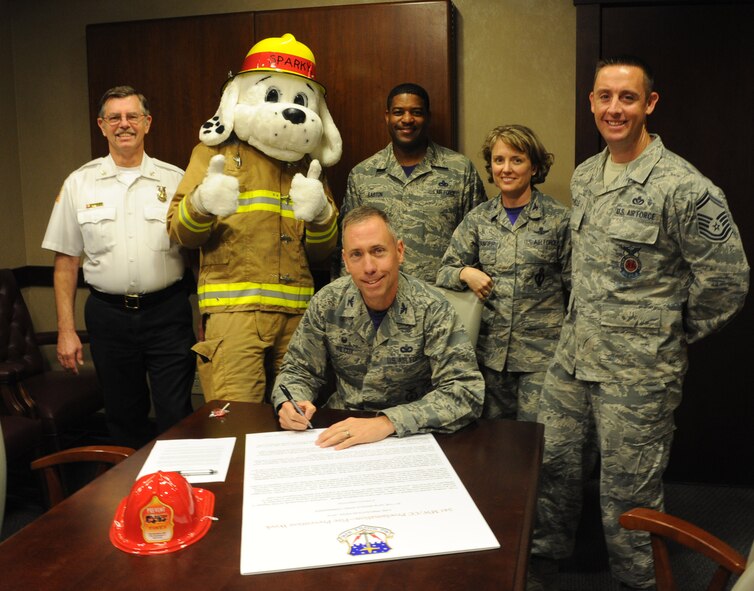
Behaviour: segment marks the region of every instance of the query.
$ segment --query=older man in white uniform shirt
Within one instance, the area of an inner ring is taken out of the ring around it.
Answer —
[[[103,388],[108,425],[114,442],[139,448],[156,434],[149,418],[151,389],[159,433],[191,412],[190,395],[194,372],[192,315],[183,278],[185,265],[178,246],[170,243],[165,223],[170,199],[183,175],[182,169],[149,157],[144,150],[144,139],[152,120],[145,97],[126,85],[108,90],[100,101],[98,124],[109,145],[109,155],[89,162],[68,177],[57,197],[42,246],[55,252],[54,283],[59,335],[57,349],[58,360],[64,368],[75,373],[83,362],[82,344],[76,332],[74,307],[79,264],[83,254],[83,275],[92,295],[86,301],[85,318],[93,360]]]

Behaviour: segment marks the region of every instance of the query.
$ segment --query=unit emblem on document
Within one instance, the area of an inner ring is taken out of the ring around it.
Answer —
[[[368,555],[389,552],[391,548],[388,543],[388,540],[393,537],[393,532],[386,528],[374,526],[362,525],[343,532],[338,536],[338,541],[344,543],[348,546],[348,554],[354,556]]]

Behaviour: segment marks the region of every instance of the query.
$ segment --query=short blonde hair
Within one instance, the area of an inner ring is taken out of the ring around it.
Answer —
[[[534,132],[528,127],[521,125],[503,125],[494,128],[489,133],[482,147],[482,155],[484,159],[489,182],[493,182],[491,167],[492,152],[497,142],[501,140],[506,144],[515,149],[528,155],[536,172],[531,179],[531,186],[544,182],[554,161],[554,155],[546,151],[544,146]]]

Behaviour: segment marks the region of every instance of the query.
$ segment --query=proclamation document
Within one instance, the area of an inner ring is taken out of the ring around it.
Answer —
[[[499,548],[499,543],[432,435],[426,434],[401,438],[391,437],[379,442],[357,446],[344,450],[317,447],[314,442],[322,429],[302,432],[291,431],[249,434],[246,438],[241,560],[241,574],[255,574]]]

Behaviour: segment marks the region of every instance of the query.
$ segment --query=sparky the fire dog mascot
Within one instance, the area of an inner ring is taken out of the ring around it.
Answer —
[[[324,87],[315,80],[315,60],[311,50],[288,33],[282,37],[264,39],[250,49],[239,72],[225,85],[217,113],[203,125],[184,177],[174,197],[168,215],[169,236],[183,246],[201,249],[198,283],[198,303],[203,325],[203,339],[195,345],[200,379],[206,400],[216,398],[260,402],[265,394],[265,355],[277,372],[290,339],[315,289],[309,264],[328,260],[337,242],[337,211],[321,170],[339,161],[343,142],[326,106]]]

